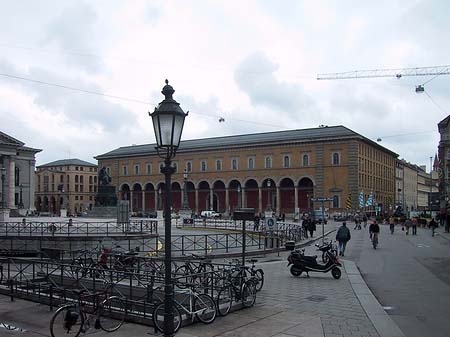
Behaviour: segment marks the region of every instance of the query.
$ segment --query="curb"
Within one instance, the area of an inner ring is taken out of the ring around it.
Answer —
[[[405,337],[405,336],[398,326],[386,312],[370,290],[362,277],[358,268],[355,263],[356,262],[345,260],[344,265],[349,280],[355,294],[368,317],[381,337]]]

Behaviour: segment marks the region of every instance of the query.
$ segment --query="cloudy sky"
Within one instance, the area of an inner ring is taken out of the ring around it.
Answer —
[[[287,0],[163,1],[70,1],[0,0],[0,130],[24,142],[27,146],[44,149],[37,157],[37,166],[57,159],[78,158],[96,163],[93,157],[121,146],[156,142],[148,113],[164,98],[160,92],[167,77],[176,91],[174,97],[189,114],[182,139],[190,139],[248,133],[317,127],[321,125],[343,125],[373,140],[381,139],[381,144],[412,163],[429,166],[429,157],[435,154],[439,139],[437,124],[450,113],[450,76],[387,78],[317,81],[316,74],[361,70],[437,66],[450,64],[450,47],[446,39],[450,34],[450,1],[291,1]],[[415,86],[426,82],[424,94],[415,94]]]

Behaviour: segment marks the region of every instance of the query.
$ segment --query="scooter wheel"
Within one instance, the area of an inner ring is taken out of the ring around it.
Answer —
[[[338,267],[334,267],[331,271],[332,275],[335,279],[340,279],[341,275],[341,271]]]
[[[293,265],[290,269],[290,271],[292,275],[297,277],[301,275],[303,270],[295,267]]]

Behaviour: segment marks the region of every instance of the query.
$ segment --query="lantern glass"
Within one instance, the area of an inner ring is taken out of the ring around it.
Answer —
[[[180,142],[182,131],[184,125],[184,121],[185,115],[177,113],[165,113],[157,112],[152,115],[152,119],[157,143],[158,147],[166,148],[169,147],[178,147]]]

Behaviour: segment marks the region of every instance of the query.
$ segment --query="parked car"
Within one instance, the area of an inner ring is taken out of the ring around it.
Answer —
[[[216,218],[220,217],[220,214],[212,210],[206,210],[201,212],[201,217],[204,218]]]

